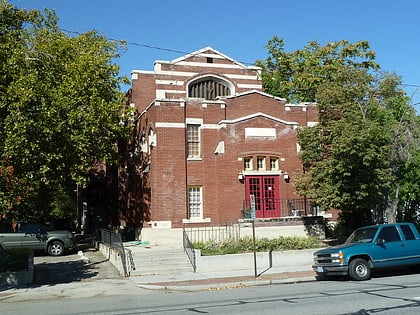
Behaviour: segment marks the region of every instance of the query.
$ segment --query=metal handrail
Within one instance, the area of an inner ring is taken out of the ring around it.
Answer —
[[[193,271],[196,272],[196,260],[195,251],[193,247],[192,243],[189,238],[187,233],[183,227],[183,247],[191,264],[193,268]]]
[[[122,265],[124,272],[125,277],[129,277],[131,272],[132,271],[136,270],[134,261],[131,250],[125,249],[122,241],[121,234],[105,229],[100,229],[100,237],[99,241],[105,245],[117,250],[120,254]]]

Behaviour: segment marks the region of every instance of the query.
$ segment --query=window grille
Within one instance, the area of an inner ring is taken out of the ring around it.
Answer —
[[[189,97],[201,98],[209,100],[213,100],[220,96],[227,96],[231,95],[231,91],[226,82],[216,78],[211,77],[207,77],[207,78],[199,80],[195,82],[190,85],[188,93]]]

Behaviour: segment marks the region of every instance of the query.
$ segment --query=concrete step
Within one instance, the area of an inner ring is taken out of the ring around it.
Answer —
[[[192,272],[193,268],[186,254],[183,249],[173,249],[151,248],[146,249],[132,249],[132,254],[134,262],[135,262],[136,270],[131,272],[131,276],[148,275],[154,275],[177,274],[181,273]]]

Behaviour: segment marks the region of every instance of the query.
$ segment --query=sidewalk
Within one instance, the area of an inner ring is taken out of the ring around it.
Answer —
[[[104,296],[120,294],[143,294],[147,291],[167,290],[174,291],[191,291],[216,290],[275,284],[281,284],[314,281],[316,277],[310,267],[290,268],[258,270],[257,277],[254,276],[254,270],[226,271],[199,273],[192,272],[180,274],[119,277],[115,272],[115,268],[110,262],[105,260],[102,254],[98,252],[86,252],[85,254],[91,261],[87,264],[80,263],[81,268],[90,268],[96,272],[97,276],[75,281],[67,281],[61,278],[58,283],[42,284],[36,284],[12,287],[0,287],[0,302],[12,302],[61,298],[83,298],[100,295]],[[55,269],[50,272],[60,272]]]
[[[302,259],[300,252],[293,256],[284,257],[282,264],[274,260],[274,254],[271,263],[267,259],[257,264],[256,269],[253,263],[249,261],[246,265],[242,265],[238,269],[239,264],[232,264],[226,261],[218,261],[216,271],[203,271],[180,273],[164,275],[137,275],[136,271],[129,277],[139,287],[148,289],[192,291],[197,290],[214,289],[218,289],[226,287],[239,287],[261,285],[315,281],[315,274],[312,269],[312,255],[307,259]],[[144,245],[136,246],[125,245],[125,247],[130,249],[133,253],[134,257],[142,257],[135,255],[137,251],[144,254]],[[158,248],[168,248],[168,245],[145,245],[151,252],[160,250]],[[141,263],[136,261],[136,269],[141,268]],[[225,259],[238,259],[237,257],[232,258],[227,255]]]

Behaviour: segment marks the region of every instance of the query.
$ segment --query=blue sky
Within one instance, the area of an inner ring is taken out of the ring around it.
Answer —
[[[350,1],[330,0],[261,0],[257,1],[245,0],[240,1],[218,0],[203,1],[191,0],[58,0],[8,0],[18,8],[55,9],[62,29],[78,32],[86,32],[94,29],[109,38],[124,40],[130,43],[127,51],[117,62],[121,67],[121,74],[130,76],[131,70],[152,70],[154,60],[171,60],[205,47],[210,46],[234,59],[247,64],[252,64],[258,59],[264,59],[268,56],[265,46],[270,38],[275,35],[284,39],[286,51],[292,51],[303,48],[309,41],[316,40],[322,45],[328,42],[345,39],[354,42],[361,40],[368,40],[372,50],[376,52],[376,60],[386,72],[394,72],[402,76],[406,91],[413,97],[413,103],[420,102],[420,1],[414,0],[387,1],[381,0],[354,0]],[[420,112],[420,103],[415,108]]]

